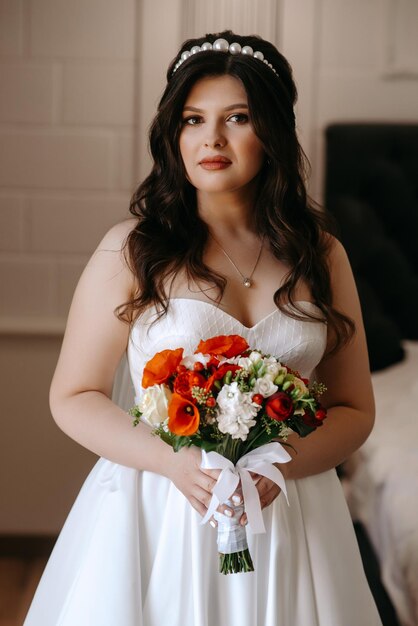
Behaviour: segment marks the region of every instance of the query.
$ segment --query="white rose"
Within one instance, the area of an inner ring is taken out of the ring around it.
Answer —
[[[141,418],[153,426],[158,426],[168,418],[168,404],[172,395],[171,391],[166,386],[161,384],[162,385],[153,385],[145,390],[137,402],[138,407],[142,414]]]
[[[293,381],[292,382],[294,386],[299,392],[298,398],[302,397],[302,396],[308,392],[308,390],[304,382],[300,379],[296,377],[295,377]]]
[[[274,394],[278,390],[278,386],[274,384],[270,376],[266,375],[264,377],[257,379],[253,388],[252,391],[253,394],[261,394],[264,398],[268,397]]]

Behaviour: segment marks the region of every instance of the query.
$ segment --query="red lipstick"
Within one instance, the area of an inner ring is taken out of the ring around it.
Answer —
[[[218,170],[225,169],[231,165],[231,161],[227,158],[219,155],[220,156],[207,157],[203,159],[199,163],[203,169],[210,170]]]

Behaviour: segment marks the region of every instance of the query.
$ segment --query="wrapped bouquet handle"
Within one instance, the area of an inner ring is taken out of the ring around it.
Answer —
[[[283,475],[272,463],[285,463],[290,461],[291,457],[281,444],[277,442],[271,442],[255,449],[242,456],[235,465],[229,460],[215,452],[206,453],[203,449],[201,469],[222,469],[213,491],[212,498],[206,514],[202,520],[202,524],[206,523],[212,516],[219,505],[227,501],[232,496],[241,478],[243,495],[249,528],[252,533],[264,533],[265,529],[258,492],[250,474],[252,472],[265,476],[274,482],[280,487],[288,502],[286,486]]]

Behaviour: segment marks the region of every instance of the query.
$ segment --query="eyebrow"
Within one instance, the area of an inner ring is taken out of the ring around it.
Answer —
[[[227,111],[237,109],[248,109],[248,105],[245,103],[238,103],[227,106],[222,110]],[[189,106],[185,106],[183,110],[186,111],[200,112],[198,113],[204,112],[204,109],[196,108],[198,107]]]

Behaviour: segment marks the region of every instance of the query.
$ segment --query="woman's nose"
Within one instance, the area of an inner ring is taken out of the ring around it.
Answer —
[[[223,147],[226,143],[226,139],[219,127],[214,125],[213,127],[207,127],[207,133],[205,137],[205,146],[210,147]]]

